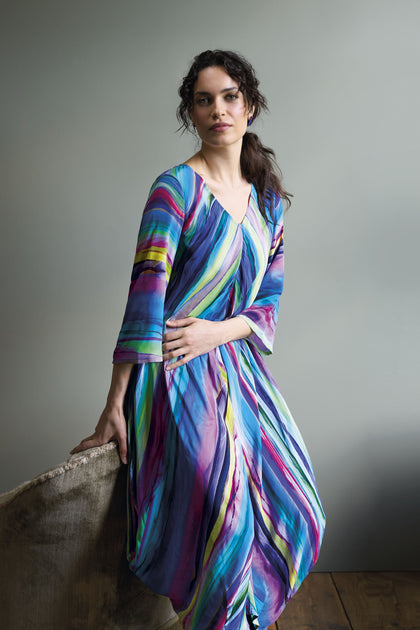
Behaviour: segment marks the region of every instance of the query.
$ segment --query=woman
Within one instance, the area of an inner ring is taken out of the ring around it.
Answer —
[[[142,217],[127,306],[113,358],[113,373],[107,402],[94,434],[80,443],[73,453],[117,439],[122,461],[128,464],[128,559],[131,569],[151,589],[170,598],[184,628],[199,630],[266,628],[274,623],[317,559],[326,523],[307,449],[262,355],[272,354],[279,299],[283,286],[283,201],[291,203],[275,171],[272,151],[262,146],[257,136],[246,129],[266,106],[252,67],[244,58],[232,52],[216,50],[197,55],[180,89],[179,119],[183,128],[193,126],[201,141],[201,149],[187,161],[162,173],[154,182]]]

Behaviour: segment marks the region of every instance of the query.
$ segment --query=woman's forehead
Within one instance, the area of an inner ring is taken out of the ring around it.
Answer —
[[[223,67],[217,66],[211,66],[201,70],[198,74],[197,79],[194,85],[194,93],[203,91],[208,92],[215,92],[226,91],[232,89],[238,89],[239,83],[230,77]]]

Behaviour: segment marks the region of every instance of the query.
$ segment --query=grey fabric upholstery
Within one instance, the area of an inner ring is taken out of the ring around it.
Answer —
[[[0,496],[0,596],[1,626],[4,630],[165,630],[179,627],[170,601],[149,591],[128,568],[125,555],[126,511],[126,467],[121,465],[115,442],[73,456],[66,462]]]

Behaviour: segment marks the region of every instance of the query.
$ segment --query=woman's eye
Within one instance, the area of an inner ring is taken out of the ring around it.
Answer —
[[[207,104],[209,101],[210,100],[206,97],[201,97],[197,99],[196,102],[198,105]]]
[[[228,94],[227,97],[229,100],[236,100],[238,97],[238,95],[236,94]]]

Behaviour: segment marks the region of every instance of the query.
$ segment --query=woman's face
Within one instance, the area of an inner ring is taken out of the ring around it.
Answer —
[[[198,134],[204,143],[215,146],[226,146],[240,141],[246,132],[248,120],[253,112],[253,108],[249,109],[245,102],[242,92],[238,90],[239,84],[228,75],[222,67],[217,66],[205,68],[199,72],[194,88],[194,95],[193,106],[190,112],[190,117],[196,128]]]

